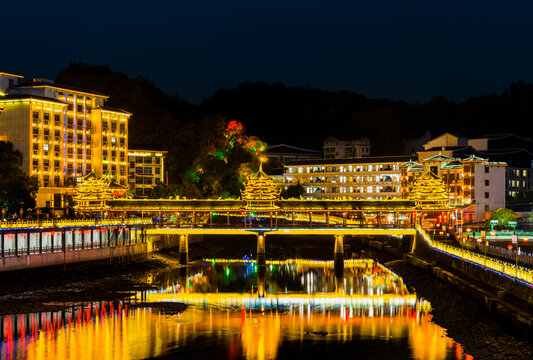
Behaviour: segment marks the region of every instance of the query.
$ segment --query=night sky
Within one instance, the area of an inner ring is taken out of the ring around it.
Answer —
[[[70,60],[108,66],[129,75],[149,77],[167,93],[177,93],[189,101],[198,102],[221,88],[231,88],[244,81],[278,81],[291,86],[305,86],[330,90],[351,90],[373,98],[382,97],[422,102],[439,95],[455,101],[462,101],[471,96],[500,92],[516,80],[533,81],[533,1],[527,1],[354,1],[252,1],[231,0],[221,1],[186,1],[103,2],[93,1],[2,1],[0,15],[3,36],[0,42],[0,70],[52,79]]]

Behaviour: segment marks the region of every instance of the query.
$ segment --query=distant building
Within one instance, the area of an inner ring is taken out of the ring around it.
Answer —
[[[424,145],[424,150],[418,152],[419,159],[435,156],[439,154],[454,158],[462,158],[472,154],[482,158],[488,158],[493,162],[506,163],[506,187],[505,192],[507,196],[516,197],[526,192],[533,191],[533,142],[530,138],[521,136],[514,134],[507,134],[487,135],[483,137],[471,139],[455,134],[446,133],[436,138],[431,140]]]
[[[267,156],[269,160],[269,165],[273,168],[283,168],[283,165],[290,161],[297,160],[322,159],[322,153],[321,151],[305,149],[284,144],[279,144],[277,145],[268,146],[267,151]]]
[[[416,156],[389,156],[387,157],[369,157],[354,159],[334,159],[291,161],[285,164],[285,187],[299,183],[305,188],[304,199],[333,199],[337,198],[374,199],[401,198],[401,172],[400,165],[409,161],[416,160]]]
[[[330,136],[324,140],[324,159],[344,159],[366,157],[370,156],[370,149],[371,147],[369,138],[364,138],[352,140],[339,140],[337,137]]]
[[[37,196],[37,207],[47,207],[62,208],[66,206],[66,195],[79,180],[93,171],[121,185],[127,185],[128,123],[131,113],[123,110],[104,106],[108,96],[95,91],[56,84],[52,81],[35,79],[27,82],[22,76],[0,71],[0,139],[12,142],[17,149],[22,152],[24,159],[22,168],[25,173],[38,179],[39,189]]]
[[[128,154],[129,166],[129,178],[130,192],[137,197],[148,197],[152,192],[156,185],[160,183],[167,183],[166,178],[166,159],[167,151],[163,151],[152,145],[141,145],[131,144]]]

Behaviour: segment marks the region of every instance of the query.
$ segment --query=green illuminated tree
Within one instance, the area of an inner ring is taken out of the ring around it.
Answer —
[[[491,220],[498,220],[498,225],[505,227],[508,227],[508,222],[511,221],[516,221],[517,219],[517,214],[511,210],[506,208],[501,208],[494,210],[491,214]]]
[[[6,214],[19,213],[20,209],[26,210],[35,206],[35,197],[38,190],[37,179],[28,177],[21,169],[23,161],[23,156],[21,152],[15,149],[11,142],[0,141],[0,208],[6,212]]]

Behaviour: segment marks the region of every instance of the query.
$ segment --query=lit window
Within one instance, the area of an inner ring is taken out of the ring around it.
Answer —
[[[48,151],[49,149],[49,148],[48,144],[43,144],[43,149],[44,151]]]
[[[116,143],[116,137],[112,136],[111,139],[111,143]]]

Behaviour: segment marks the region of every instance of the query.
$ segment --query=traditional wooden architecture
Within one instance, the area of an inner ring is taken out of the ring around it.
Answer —
[[[245,189],[241,191],[242,200],[247,202],[246,203],[245,209],[257,209],[261,210],[274,209],[278,209],[274,204],[275,201],[279,200],[281,191],[281,185],[265,173],[262,169],[262,163],[261,163],[258,172],[249,177],[244,183]]]
[[[447,187],[442,179],[430,170],[427,170],[426,172],[416,179],[413,185],[412,190],[409,195],[409,199],[416,202],[416,207],[420,209],[439,209],[446,208],[450,197]]]
[[[97,211],[101,211],[109,209],[107,202],[113,198],[113,189],[108,181],[101,176],[93,172],[82,178],[81,182],[76,186],[73,200],[77,203],[74,207],[77,211],[84,212]]]

